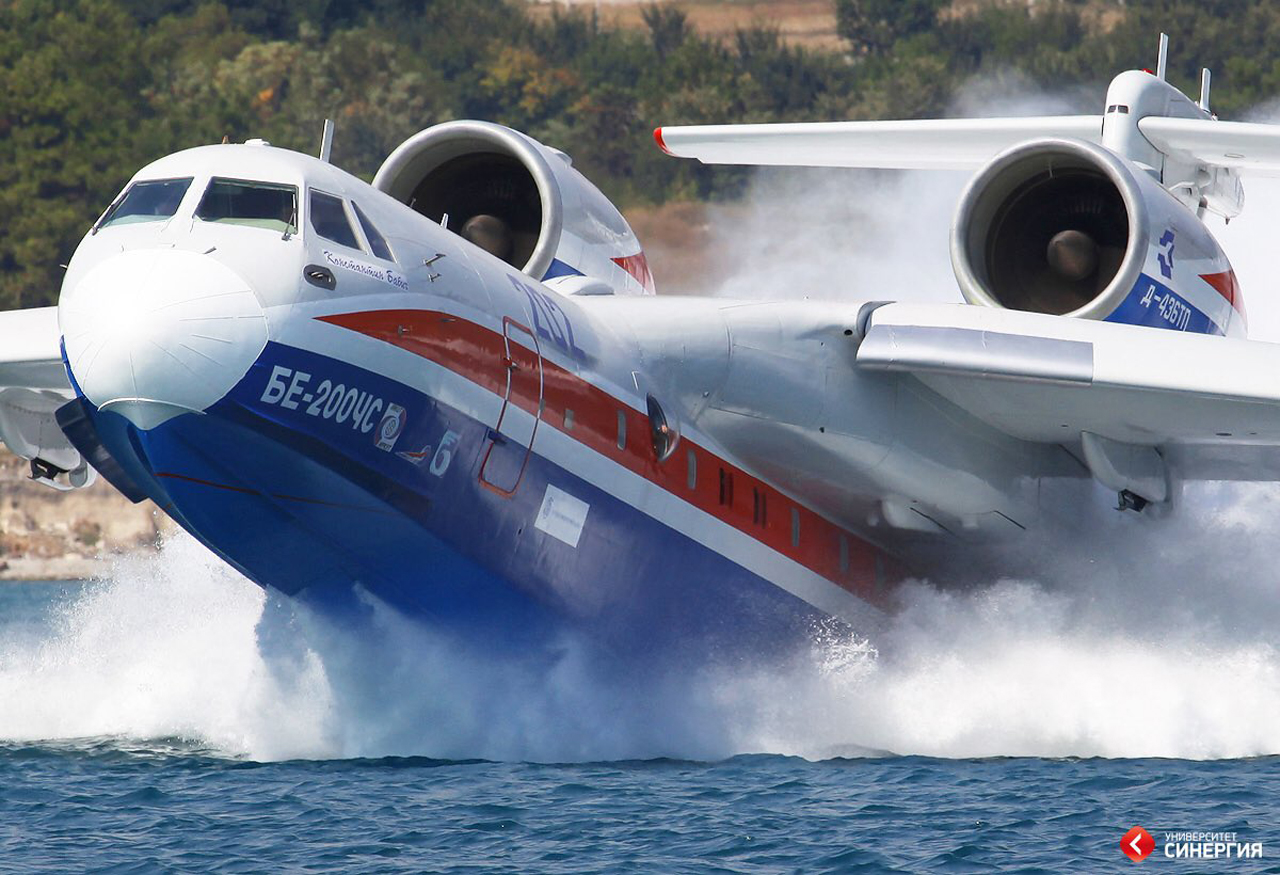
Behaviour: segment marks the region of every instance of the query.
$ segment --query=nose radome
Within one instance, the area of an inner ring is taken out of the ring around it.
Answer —
[[[59,322],[72,375],[87,399],[99,408],[120,413],[141,429],[148,430],[183,412],[202,411],[223,397],[245,374],[264,348],[267,338],[266,318],[250,284],[234,271],[206,255],[175,250],[137,250],[114,255],[90,270],[73,288],[65,289],[59,303]]]

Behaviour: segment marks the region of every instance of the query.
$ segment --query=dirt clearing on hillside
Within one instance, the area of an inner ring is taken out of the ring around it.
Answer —
[[[725,40],[732,39],[736,30],[758,26],[776,27],[786,43],[805,48],[835,50],[845,48],[836,31],[836,17],[832,0],[782,0],[778,2],[760,2],[756,0],[659,0],[665,5],[677,6],[687,13],[689,22],[695,30],[706,36]],[[638,29],[645,28],[641,11],[651,3],[622,0],[536,0],[530,3],[532,15],[550,17],[554,8],[598,9],[602,23],[608,26]]]

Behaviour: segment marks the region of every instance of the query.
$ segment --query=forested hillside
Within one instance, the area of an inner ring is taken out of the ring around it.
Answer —
[[[1171,79],[1193,93],[1201,63],[1215,68],[1215,108],[1229,118],[1280,92],[1280,6],[1239,0],[1036,1],[835,0],[842,50],[818,53],[789,46],[769,24],[739,30],[728,40],[699,35],[675,2],[645,8],[642,28],[605,28],[589,10],[532,15],[517,0],[281,0],[196,3],[185,0],[0,0],[0,307],[34,306],[55,300],[64,263],[85,229],[141,163],[186,146],[254,136],[310,152],[316,148],[323,118],[338,120],[333,160],[368,179],[399,140],[424,126],[454,117],[478,117],[507,123],[574,154],[576,165],[622,205],[732,196],[745,179],[741,171],[706,168],[665,158],[652,145],[651,130],[660,123],[911,117],[947,112],[959,91],[980,76],[991,92],[1043,88],[1079,97],[1079,108],[1091,110],[1109,76],[1122,69],[1152,65],[1158,31],[1173,35]]]

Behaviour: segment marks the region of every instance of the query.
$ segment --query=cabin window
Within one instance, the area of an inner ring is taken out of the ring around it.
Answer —
[[[732,507],[733,502],[733,478],[732,473],[726,472],[725,468],[719,468],[719,504]]]
[[[565,408],[563,422],[565,431],[572,431],[574,427],[575,419],[574,411],[569,408]]]
[[[697,482],[697,458],[694,450],[690,449],[687,452],[687,488],[695,491]]]
[[[617,410],[617,445],[619,449],[626,449],[627,428],[626,417],[624,410]]]
[[[175,179],[142,181],[133,183],[117,202],[110,207],[97,227],[165,220],[174,215],[192,181],[191,177]]]
[[[767,526],[767,495],[758,488],[753,488],[753,523],[762,527]]]
[[[293,186],[251,181],[215,178],[211,181],[200,202],[195,215],[203,221],[257,227],[284,233],[297,233],[297,189]]]
[[[342,199],[313,189],[310,193],[310,222],[312,227],[320,237],[354,249],[361,248],[347,216]]]
[[[353,210],[369,244],[371,250],[375,256],[394,262],[394,257],[386,240],[373,223],[361,209],[356,202],[352,201]]]
[[[791,539],[793,547],[798,547],[800,540],[800,515],[798,509],[794,507],[791,510]]]
[[[848,538],[842,534],[839,537],[839,569],[842,574],[847,574],[850,567],[850,556]]]

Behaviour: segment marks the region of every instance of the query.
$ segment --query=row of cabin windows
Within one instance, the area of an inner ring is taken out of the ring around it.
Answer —
[[[756,486],[752,488],[753,505],[752,524],[765,528],[768,524],[768,506],[767,493]],[[734,499],[734,478],[732,473],[721,466],[718,470],[719,481],[718,502],[723,507],[732,507]],[[698,474],[697,453],[689,448],[686,453],[687,488],[692,491],[696,490]],[[846,575],[850,569],[850,548],[847,536],[840,533],[838,542],[839,572]],[[800,543],[801,521],[799,509],[793,506],[790,511],[791,546],[798,549]],[[625,450],[627,438],[626,411],[620,408],[617,412],[617,447]],[[670,439],[670,430],[654,428],[655,451],[661,459],[666,458],[661,453],[663,446],[661,439]],[[575,424],[575,417],[573,409],[565,408],[563,421],[565,431],[573,431]],[[654,412],[656,404],[650,395],[650,421],[660,418],[662,425],[666,426],[666,421],[659,408],[657,417]]]
[[[298,233],[297,186],[214,177],[209,183],[195,211],[195,216],[203,221],[263,228],[287,235]],[[139,181],[130,186],[119,200],[110,207],[96,228],[170,219],[174,215],[194,179],[186,178]],[[342,198],[312,189],[310,194],[310,223],[316,234],[324,239],[358,250],[364,249],[352,226]],[[387,241],[364,211],[353,201],[350,205],[368,243],[368,250],[378,257],[390,261],[395,260]]]
[[[719,486],[718,499],[721,506],[732,507],[734,499],[734,479],[732,473],[721,466],[719,470]],[[768,515],[767,493],[753,486],[753,524],[763,527],[767,527]],[[697,487],[697,456],[693,448],[686,452],[687,470],[687,488],[692,491]],[[626,411],[619,408],[617,412],[617,447],[625,450],[627,438]],[[801,522],[798,508],[792,507],[790,511],[791,525],[791,542],[793,547],[799,547]],[[849,565],[849,550],[846,536],[840,535],[840,570],[847,573]],[[575,417],[573,409],[565,408],[563,420],[565,431],[573,431],[575,424]]]
[[[734,499],[734,478],[732,473],[721,466],[718,470],[719,480],[718,500],[721,507],[732,507]],[[753,486],[753,504],[752,523],[763,528],[768,526],[768,507],[767,492]],[[693,449],[687,449],[686,454],[687,488],[691,491],[696,490],[698,473],[697,454]],[[841,573],[848,573],[850,566],[850,550],[847,536],[840,534],[838,543],[839,555],[839,569]],[[790,510],[791,546],[798,549],[800,543],[801,521],[799,509],[793,506]],[[617,412],[617,447],[625,450],[627,437],[626,411],[620,408]],[[573,431],[576,421],[574,411],[570,408],[565,408],[563,416],[564,431]],[[669,432],[655,430],[655,451],[659,450],[658,438],[669,436]],[[665,426],[665,416],[662,421]]]

